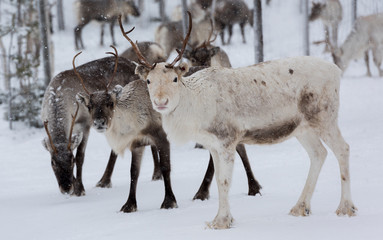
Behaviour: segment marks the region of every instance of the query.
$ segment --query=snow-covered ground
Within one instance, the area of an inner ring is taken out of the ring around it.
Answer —
[[[331,150],[322,169],[312,201],[312,215],[308,217],[293,217],[287,214],[297,200],[303,187],[308,172],[309,162],[307,155],[295,138],[274,146],[247,146],[248,154],[256,177],[263,187],[261,196],[247,196],[247,181],[241,161],[236,160],[230,194],[231,211],[236,220],[232,229],[217,231],[205,228],[205,221],[211,221],[215,216],[218,206],[217,188],[214,181],[211,188],[211,198],[207,201],[191,201],[202,179],[208,163],[208,154],[206,150],[194,149],[193,143],[181,146],[173,145],[171,150],[172,170],[172,184],[179,208],[170,210],[160,209],[164,194],[163,181],[151,182],[153,166],[149,150],[145,153],[137,190],[138,212],[126,214],[118,211],[125,202],[129,189],[130,153],[117,160],[111,189],[102,189],[94,187],[104,170],[110,151],[104,136],[92,130],[87,149],[83,175],[87,195],[79,198],[60,194],[51,166],[49,154],[40,144],[46,133],[41,129],[28,129],[16,123],[16,130],[10,131],[7,122],[0,120],[0,239],[72,240],[95,239],[263,239],[372,239],[382,239],[383,233],[383,144],[383,96],[383,78],[379,78],[375,67],[371,63],[374,77],[366,78],[363,60],[351,63],[344,75],[341,84],[341,104],[339,122],[344,137],[351,147],[350,165],[353,200],[359,211],[356,217],[338,217],[334,212],[340,201],[340,180],[338,164]],[[301,19],[298,6],[299,0],[291,1],[273,0],[271,7],[264,7],[265,55],[266,60],[302,54]],[[71,61],[75,53],[72,29],[76,23],[71,8],[72,1],[65,1],[67,31],[56,32],[53,37],[55,48],[55,73],[71,68]],[[242,44],[238,27],[235,26],[233,44],[224,47],[235,67],[253,64],[253,31],[247,26],[247,44]],[[109,47],[99,47],[99,27],[95,22],[84,28],[83,37],[87,48],[78,59],[79,65],[93,59],[103,57]],[[146,24],[143,20],[131,18],[132,22],[137,26],[131,37],[140,41],[153,40],[156,23]],[[122,52],[128,45],[115,27],[118,51]],[[322,54],[323,46],[312,46],[312,54],[331,60],[328,54]],[[149,10],[143,18],[157,14],[153,1],[148,1],[147,6]],[[316,24],[312,33],[313,38],[322,39],[321,24]],[[168,1],[169,12],[175,1]],[[111,42],[108,33],[104,42]]]

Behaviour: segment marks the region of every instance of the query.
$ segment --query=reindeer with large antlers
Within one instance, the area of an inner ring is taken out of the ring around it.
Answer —
[[[165,190],[165,198],[160,208],[173,208],[177,207],[176,200],[171,187],[170,174],[170,147],[165,133],[162,127],[161,117],[159,113],[153,110],[145,83],[141,81],[133,81],[124,86],[116,85],[113,89],[109,89],[114,79],[114,74],[104,89],[91,92],[87,90],[83,83],[85,93],[80,93],[76,95],[77,100],[83,107],[87,109],[91,117],[93,124],[92,126],[99,132],[104,133],[110,146],[116,154],[123,155],[127,148],[132,152],[131,171],[131,183],[129,196],[127,202],[122,206],[121,211],[126,212],[133,212],[137,210],[136,191],[141,162],[145,146],[150,145],[154,145],[158,150],[159,155],[161,172],[164,180]],[[114,54],[116,61],[115,69],[117,69],[118,54],[116,48]],[[74,63],[73,65],[74,71],[77,72]],[[83,82],[82,78],[78,75],[80,81]],[[74,57],[74,61],[78,54]]]
[[[232,67],[228,56],[224,50],[217,46],[211,45],[215,40],[217,35],[212,39],[212,35],[214,30],[212,20],[211,23],[211,31],[208,39],[201,44],[197,46],[191,46],[191,49],[185,49],[184,57],[190,61],[192,66],[213,66]]]
[[[183,56],[184,48],[171,64],[162,63],[152,66],[141,65],[136,67],[136,72],[147,84],[153,108],[161,114],[163,127],[170,141],[180,142],[194,141],[200,143],[210,151],[213,157],[219,194],[219,208],[215,219],[207,225],[216,229],[229,228],[233,222],[228,199],[232,175],[235,151],[238,144],[273,144],[282,142],[295,136],[307,152],[311,162],[308,176],[302,193],[295,206],[291,209],[290,214],[296,216],[308,216],[311,212],[311,200],[320,171],[328,153],[323,142],[333,151],[339,163],[341,187],[341,198],[336,214],[354,216],[357,210],[351,199],[349,163],[349,146],[345,141],[338,126],[339,97],[341,70],[334,64],[318,58],[306,56],[276,60],[240,68],[228,68],[212,67],[204,69],[185,78],[189,68],[186,62],[175,67],[175,63]]]
[[[248,179],[249,190],[248,193],[250,195],[255,195],[260,193],[261,186],[260,185],[253,175],[249,161],[246,152],[245,148],[243,144],[239,144],[237,147],[238,154],[239,154],[243,162],[246,172]],[[202,183],[199,189],[195,195],[193,199],[205,200],[209,198],[209,188],[214,175],[214,166],[213,161],[211,155],[210,156],[209,164]],[[133,28],[126,33],[122,25],[121,18],[119,18],[119,22],[121,30],[124,36],[131,44],[133,49],[136,53],[138,58],[139,63],[143,66],[148,69],[154,69],[157,64],[153,64],[148,61],[141,52],[139,48],[127,35],[135,29]],[[179,54],[172,63],[166,65],[166,68],[173,69],[175,64],[180,60],[184,53],[191,33],[192,25],[191,16],[189,12],[189,26],[187,35],[183,41],[181,50],[176,50]],[[207,41],[202,45],[207,48]],[[209,42],[211,40],[212,31],[209,37]],[[194,73],[194,70],[200,70],[200,67],[192,70]]]
[[[92,124],[90,115],[87,108],[80,104],[77,116],[72,127],[72,118],[71,113],[76,112],[76,93],[81,92],[86,93],[81,83],[73,70],[68,70],[60,73],[52,79],[46,90],[42,104],[41,117],[47,129],[48,137],[44,139],[43,144],[46,149],[50,152],[51,158],[51,164],[59,185],[61,192],[80,196],[85,194],[85,190],[82,181],[82,169],[90,128]],[[115,58],[111,57],[108,57],[89,62],[77,68],[77,74],[81,75],[83,80],[83,84],[89,92],[98,91],[105,88],[114,72],[115,66]],[[110,88],[117,84],[124,85],[139,78],[134,74],[135,64],[121,57],[118,61],[118,68],[113,81],[110,84]],[[110,177],[117,155],[111,151],[108,167],[102,179],[99,181],[98,186],[105,187],[111,187]],[[155,164],[155,170],[154,177],[159,178],[161,174],[158,164]],[[74,177],[74,164],[76,164],[76,174]],[[71,141],[70,148],[67,147],[70,139]],[[76,148],[76,155],[72,154]]]

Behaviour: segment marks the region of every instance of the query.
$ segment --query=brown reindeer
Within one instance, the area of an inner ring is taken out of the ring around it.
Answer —
[[[136,193],[137,184],[143,152],[146,145],[154,145],[158,150],[160,160],[159,164],[163,176],[165,188],[165,198],[160,208],[173,208],[177,207],[176,200],[171,187],[170,174],[170,146],[162,126],[160,114],[153,110],[149,97],[145,83],[141,81],[133,81],[124,86],[116,85],[113,90],[109,90],[114,78],[114,74],[104,89],[91,92],[86,89],[84,81],[78,73],[78,77],[83,86],[85,93],[80,93],[76,95],[77,100],[84,108],[88,109],[89,114],[93,122],[92,127],[99,132],[104,133],[109,144],[115,153],[122,155],[127,148],[131,150],[132,154],[131,169],[131,183],[129,196],[127,201],[120,210],[124,212],[133,212],[137,210]],[[117,68],[118,58],[117,50],[114,47],[115,51],[114,55],[116,59],[115,72]],[[73,66],[74,71],[77,72],[74,64]],[[74,57],[73,62],[80,53]]]
[[[68,70],[60,73],[53,78],[49,84],[45,92],[41,112],[41,118],[43,122],[47,122],[46,128],[49,133],[48,137],[43,142],[44,147],[50,152],[52,167],[57,179],[59,187],[62,193],[67,193],[79,196],[86,194],[82,181],[82,166],[84,161],[85,151],[89,135],[89,131],[92,124],[91,119],[87,108],[80,106],[77,117],[72,128],[71,129],[72,117],[71,115],[76,111],[76,94],[83,91],[82,85],[78,82],[76,74],[73,70]],[[77,71],[81,76],[84,81],[84,84],[89,91],[95,91],[103,89],[113,72],[115,62],[113,58],[109,57],[89,62],[78,67]],[[121,57],[112,87],[116,84],[124,85],[138,78],[134,73],[135,65],[129,61],[122,58]],[[110,177],[108,167],[106,172],[98,184],[101,186],[110,186]],[[117,156],[115,153],[111,152],[109,165],[113,165]],[[75,163],[76,165],[76,177],[73,173]],[[71,138],[71,148],[67,147]],[[75,157],[72,151],[77,148]]]
[[[154,42],[150,42],[149,41],[145,42],[141,42],[137,43],[137,45],[140,50],[149,62],[153,64],[154,63],[162,62],[166,61],[167,56],[166,55],[162,47],[158,44]],[[121,54],[121,57],[123,57],[130,60],[138,63],[139,62],[137,56],[134,51],[132,47],[130,47]]]
[[[240,25],[243,43],[246,43],[244,28],[247,23],[252,23],[251,18],[251,12],[245,2],[241,0],[226,0],[217,2],[215,12],[215,22],[216,28],[220,33],[221,39],[223,45],[231,43],[232,29],[234,24],[237,23]],[[225,42],[224,35],[224,31],[227,26],[229,34],[228,42]]]
[[[118,16],[121,14],[126,15],[140,16],[140,13],[138,9],[133,0],[77,0],[78,16],[78,25],[74,28],[75,41],[75,45],[76,49],[83,49],[84,46],[81,35],[82,30],[90,21],[95,20],[102,23],[101,30],[101,34],[100,45],[103,45],[104,27],[104,23],[109,23],[110,27],[110,31],[113,45],[115,45],[114,32],[113,28]]]
[[[190,45],[192,49],[185,49],[184,57],[190,61],[192,66],[214,66],[231,67],[230,61],[225,51],[220,48],[221,47],[214,46],[210,43],[215,42],[216,36],[212,40],[211,38],[214,30],[212,20],[211,22],[211,31],[208,40],[204,42],[198,46],[194,46]]]
[[[243,144],[239,144],[237,147],[237,151],[239,154],[243,162],[248,178],[249,191],[248,194],[251,195],[255,195],[260,192],[261,187],[253,175],[247,156],[246,151]],[[199,189],[195,195],[193,199],[197,199],[204,200],[209,198],[209,189],[214,173],[214,167],[211,155],[210,156],[209,164],[202,183]],[[133,30],[133,29],[128,32],[125,31],[122,25],[121,18],[119,18],[119,22],[121,30],[124,36],[131,44],[137,55],[140,64],[145,66],[147,68],[154,68],[157,64],[150,63],[146,60],[144,56],[140,51],[136,44],[134,44],[127,34]],[[178,56],[172,63],[167,65],[169,69],[173,67],[176,62],[180,60],[180,56],[182,56],[185,51],[186,46],[188,41],[191,34],[192,24],[190,11],[189,14],[189,26],[188,33],[182,44],[182,49]],[[187,74],[192,74],[196,71],[201,70],[201,67],[196,67]],[[209,41],[211,37],[211,33],[209,39]],[[174,81],[178,81],[175,78]]]

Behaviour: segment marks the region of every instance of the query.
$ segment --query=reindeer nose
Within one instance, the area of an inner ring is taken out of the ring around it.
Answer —
[[[99,119],[95,119],[93,122],[95,126],[101,126],[105,125],[105,121],[106,122],[104,118],[97,118]]]
[[[168,103],[169,102],[168,98],[164,99],[155,99],[154,102],[156,106],[161,107],[165,107]]]

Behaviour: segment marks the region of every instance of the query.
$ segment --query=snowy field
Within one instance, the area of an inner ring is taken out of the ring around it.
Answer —
[[[153,165],[149,149],[145,152],[137,192],[138,212],[128,214],[118,212],[128,197],[130,176],[130,152],[118,158],[113,176],[113,188],[103,189],[94,187],[105,169],[110,151],[104,136],[92,130],[86,153],[83,175],[86,197],[73,197],[60,194],[50,163],[50,156],[40,143],[47,133],[42,129],[28,129],[16,123],[16,130],[10,131],[7,122],[0,120],[0,232],[0,239],[15,240],[34,239],[38,240],[161,239],[171,240],[192,239],[319,239],[375,240],[383,239],[383,95],[383,78],[378,76],[375,66],[371,64],[373,78],[365,77],[365,67],[362,59],[350,64],[341,81],[341,104],[339,122],[343,135],[351,147],[350,165],[353,200],[359,211],[356,217],[337,217],[335,212],[340,200],[340,180],[338,163],[330,150],[317,184],[312,201],[312,215],[308,217],[295,217],[288,215],[303,189],[309,166],[308,156],[297,140],[292,139],[278,145],[268,146],[246,146],[256,178],[263,187],[261,196],[247,196],[247,181],[240,159],[235,162],[230,198],[231,209],[235,222],[231,229],[218,231],[206,229],[205,222],[214,218],[218,208],[218,197],[216,183],[212,184],[209,201],[191,201],[201,182],[208,163],[208,154],[206,150],[194,149],[194,143],[179,146],[173,145],[171,151],[173,189],[179,208],[170,210],[160,209],[164,194],[163,181],[151,182]],[[299,0],[273,0],[270,7],[264,6],[265,60],[302,55],[301,18],[298,5]],[[55,73],[71,68],[71,61],[75,53],[73,33],[75,22],[71,1],[64,1],[67,30],[53,34],[55,49]],[[235,67],[253,64],[253,33],[250,27],[246,28],[247,44],[242,44],[238,26],[235,26],[232,45],[224,47]],[[78,65],[103,56],[108,47],[99,47],[99,24],[92,23],[82,31],[86,49],[78,59]],[[141,19],[131,19],[136,28],[131,37],[140,41],[154,39],[154,31],[158,23],[147,24],[144,20],[157,13],[153,1],[146,1],[148,10]],[[119,53],[129,47],[116,26],[115,32]],[[322,53],[323,46],[311,46],[312,54],[330,60],[329,54]],[[320,23],[315,23],[311,38],[321,39],[323,35]],[[168,1],[169,12],[176,1]],[[110,37],[107,30],[105,43],[110,44]],[[345,34],[340,35],[341,41],[345,38]]]

